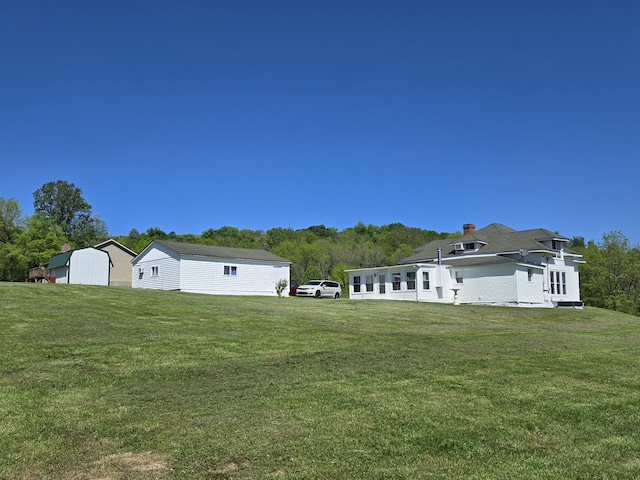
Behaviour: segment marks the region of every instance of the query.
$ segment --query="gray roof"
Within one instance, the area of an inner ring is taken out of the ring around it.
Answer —
[[[161,245],[182,255],[187,255],[208,257],[225,258],[241,260],[253,260],[271,262],[282,262],[291,263],[290,261],[265,250],[240,248],[221,246],[216,246],[201,244],[194,244],[161,240],[155,240],[149,245],[157,244]]]
[[[438,258],[438,249],[441,249],[443,259],[461,258],[460,254],[454,254],[453,243],[464,243],[479,242],[483,244],[476,255],[493,255],[492,260],[495,264],[496,260],[495,255],[501,255],[515,253],[522,249],[532,251],[552,251],[549,247],[540,242],[551,240],[569,241],[566,237],[542,228],[518,231],[498,223],[493,223],[474,232],[460,237],[433,241],[415,250],[413,255],[399,261],[399,264],[404,264],[433,261]]]

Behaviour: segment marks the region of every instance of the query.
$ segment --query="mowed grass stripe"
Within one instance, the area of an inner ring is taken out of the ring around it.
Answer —
[[[536,478],[636,478],[640,476],[639,326],[638,318],[597,309],[560,310],[441,305],[396,302],[212,296],[88,286],[4,284],[0,284],[0,329],[2,336],[0,392],[0,478]]]

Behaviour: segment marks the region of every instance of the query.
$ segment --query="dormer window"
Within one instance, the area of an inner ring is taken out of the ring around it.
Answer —
[[[562,250],[563,246],[563,244],[561,241],[557,240],[552,240],[552,247],[553,249],[558,251]]]
[[[476,242],[459,242],[452,244],[454,248],[454,254],[461,254],[467,252],[475,252],[480,246],[480,244]]]

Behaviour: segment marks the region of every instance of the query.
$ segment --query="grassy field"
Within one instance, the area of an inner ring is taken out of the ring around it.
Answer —
[[[0,479],[163,479],[167,478],[306,479],[419,479],[442,478],[504,479],[640,479],[640,318],[595,309],[575,310],[526,309],[420,304],[409,302],[366,302],[287,298],[225,297],[86,286],[0,283]]]

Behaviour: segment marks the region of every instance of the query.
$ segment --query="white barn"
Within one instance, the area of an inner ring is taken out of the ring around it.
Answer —
[[[70,250],[54,255],[51,259],[47,267],[50,271],[49,281],[57,283],[95,285],[109,285],[111,261],[108,252],[91,247],[73,250]]]
[[[283,279],[290,284],[290,261],[264,250],[226,247],[158,240],[154,240],[136,257],[132,260],[132,288],[171,290],[196,293],[227,295],[250,295],[277,296],[276,284]]]
[[[407,300],[446,303],[460,303],[546,307],[568,307],[581,308],[583,304],[580,298],[578,264],[583,263],[581,255],[563,248],[568,238],[545,229],[517,231],[501,224],[494,223],[476,231],[473,224],[464,225],[464,235],[460,238],[433,241],[415,250],[413,255],[400,261],[398,265],[348,270],[350,298],[355,300],[372,299]]]

